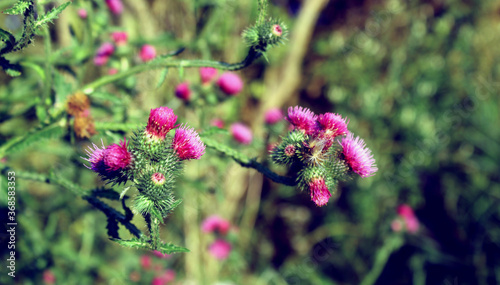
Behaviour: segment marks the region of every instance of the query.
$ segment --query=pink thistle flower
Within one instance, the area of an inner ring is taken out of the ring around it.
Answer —
[[[211,120],[210,125],[213,126],[220,128],[220,129],[224,128],[224,122],[223,120],[218,118],[215,118]]]
[[[105,0],[106,4],[110,10],[113,14],[118,15],[122,13],[123,11],[123,5],[121,0]]]
[[[188,82],[185,82],[178,85],[177,86],[175,92],[176,97],[177,97],[185,101],[189,101],[189,100],[191,96],[191,90],[190,90]]]
[[[118,69],[114,68],[110,68],[108,71],[108,75],[113,75],[117,73],[118,73]]]
[[[373,176],[378,169],[375,164],[375,160],[370,150],[366,146],[364,141],[358,137],[354,138],[352,133],[350,133],[345,137],[341,139],[343,140],[338,143],[341,145],[342,149],[343,158],[352,170],[359,175],[364,178],[368,177]]]
[[[140,51],[139,54],[140,59],[144,62],[150,61],[156,57],[156,48],[151,45],[146,44],[142,46]]]
[[[268,124],[274,124],[278,122],[284,118],[283,112],[278,108],[273,108],[266,111],[265,116],[265,122]]]
[[[157,173],[159,172],[152,174],[151,180],[152,180],[154,184],[158,185],[162,185],[164,184],[166,180],[165,176],[161,173]]]
[[[164,259],[168,259],[172,257],[172,255],[168,254],[164,254],[157,250],[154,250],[153,253],[156,257]]]
[[[291,157],[295,155],[296,147],[294,145],[290,144],[285,147],[284,154],[289,157]]]
[[[96,55],[94,58],[94,64],[97,66],[102,66],[106,64],[108,62],[109,58],[108,56],[102,56]]]
[[[152,260],[150,256],[148,255],[142,255],[140,259],[140,263],[141,267],[145,270],[149,270],[151,268],[152,264]]]
[[[116,144],[113,144],[107,147],[104,156],[104,163],[108,168],[108,170],[116,171],[117,170],[127,168],[131,164],[132,160],[132,154],[128,151],[126,139],[124,141],[120,141],[120,145]]]
[[[78,9],[77,13],[80,18],[85,19],[88,17],[88,14],[86,10],[82,8],[81,8],[79,9]]]
[[[88,158],[81,157],[89,162],[90,162],[90,166],[84,165],[84,166],[88,168],[99,174],[102,174],[106,172],[106,168],[104,164],[104,157],[106,149],[101,139],[102,147],[102,148],[98,147],[96,144],[92,143],[92,147],[90,147],[86,150],[88,157]]]
[[[221,239],[218,239],[212,243],[209,247],[208,249],[211,255],[215,257],[215,258],[219,260],[223,260],[227,258],[228,257],[230,253],[232,248],[230,243],[226,241]]]
[[[202,83],[202,84],[206,84],[212,81],[217,75],[217,69],[210,67],[203,67],[199,69],[200,76]]]
[[[230,226],[230,222],[216,215],[213,215],[208,217],[202,222],[201,229],[204,233],[210,233],[216,231],[217,231],[223,235],[225,235],[228,233]]]
[[[108,42],[104,42],[106,43],[101,44],[96,53],[97,56],[104,56],[108,57],[112,55],[114,52],[115,50],[114,45]]]
[[[398,214],[402,219],[403,220],[405,225],[408,232],[413,234],[419,231],[420,224],[418,220],[418,219],[414,213],[413,209],[408,205],[406,204],[401,204],[397,209]]]
[[[175,151],[181,160],[192,159],[199,159],[205,152],[205,146],[201,140],[197,132],[193,128],[189,128],[185,125],[180,127],[181,128],[176,129],[173,141],[172,142],[172,146]]]
[[[287,121],[291,123],[295,128],[302,131],[306,134],[313,134],[316,130],[316,125],[315,127],[317,117],[312,111],[306,108],[303,108],[299,106],[289,107],[288,112],[288,116],[286,117]]]
[[[128,34],[125,32],[112,32],[111,35],[111,37],[114,42],[117,46],[122,46],[126,44],[127,44],[128,38]]]
[[[217,82],[217,84],[224,93],[228,95],[235,95],[239,93],[242,89],[243,87],[243,82],[239,76],[237,74],[229,72],[224,72],[219,78]]]
[[[174,114],[173,110],[167,107],[158,107],[160,108],[151,109],[146,129],[146,133],[155,138],[161,139],[163,140],[168,132],[175,127],[175,123],[178,117]]]
[[[282,34],[282,29],[280,25],[275,24],[275,25],[272,26],[272,34],[278,37],[280,37]]]
[[[235,123],[231,125],[230,130],[231,133],[234,139],[240,143],[245,144],[250,144],[253,138],[252,132],[249,127],[241,123]]]
[[[317,121],[325,136],[332,139],[338,136],[342,135],[346,135],[348,132],[347,126],[348,122],[347,119],[342,118],[339,114],[327,113],[319,115]]]
[[[176,274],[174,270],[168,269],[162,275],[154,277],[152,283],[150,284],[155,285],[164,285],[169,283],[174,280],[175,280]]]
[[[311,199],[317,206],[321,206],[326,205],[328,201],[331,196],[331,194],[327,187],[323,178],[313,178],[309,183],[309,189],[310,191]]]
[[[44,284],[50,285],[55,284],[56,278],[52,271],[50,270],[45,270],[43,273],[43,280]]]

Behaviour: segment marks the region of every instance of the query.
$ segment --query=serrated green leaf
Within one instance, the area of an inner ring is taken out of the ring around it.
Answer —
[[[71,94],[73,89],[73,87],[71,83],[67,82],[67,81],[62,74],[56,71],[54,73],[54,88],[56,96],[56,101],[59,102],[65,102],[67,98],[67,96]]]
[[[57,19],[58,15],[68,6],[72,3],[71,2],[67,2],[55,8],[48,12],[44,15],[40,17],[39,18],[36,22],[34,27],[38,27],[53,21],[53,20]]]
[[[158,250],[162,253],[165,254],[169,254],[181,252],[190,252],[190,250],[189,249],[168,243],[169,244],[162,244]]]
[[[24,61],[20,63],[22,66],[31,68],[39,75],[41,80],[44,81],[45,79],[45,72],[44,68],[37,64],[33,62]]]
[[[15,15],[20,15],[24,13],[29,7],[32,3],[32,1],[26,1],[20,0],[11,8],[3,11],[4,14]]]
[[[148,243],[135,238],[130,240],[124,240],[116,239],[112,238],[111,240],[123,246],[131,248],[151,250],[151,245]],[[169,244],[161,244],[158,250],[159,251],[164,254],[169,254],[181,252],[189,252],[189,249],[168,243]]]
[[[165,68],[160,75],[160,79],[156,87],[157,88],[161,87],[161,86],[165,81],[166,77],[168,73],[168,68]]]
[[[21,72],[19,70],[11,69],[13,68],[8,68],[6,69],[5,70],[5,71],[8,75],[12,77],[16,77],[21,75]]]

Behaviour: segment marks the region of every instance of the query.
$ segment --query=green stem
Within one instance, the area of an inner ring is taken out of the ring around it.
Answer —
[[[160,229],[159,225],[160,223],[158,219],[159,218],[153,217],[151,221],[151,231],[152,245],[152,249],[154,250],[158,250],[161,243],[160,238]]]
[[[259,58],[262,54],[250,47],[248,54],[244,60],[238,63],[230,64],[225,62],[205,60],[163,60],[161,59],[139,65],[119,73],[102,77],[99,79],[84,86],[82,89],[84,93],[89,94],[93,92],[97,88],[120,80],[132,75],[153,69],[157,69],[169,67],[179,68],[180,67],[211,67],[223,70],[237,70],[242,69],[250,65],[255,60]]]
[[[400,248],[404,243],[403,237],[399,235],[396,235],[386,240],[386,241],[382,248],[377,251],[375,258],[374,264],[371,270],[365,277],[360,284],[363,285],[371,285],[375,283],[380,275],[386,264],[391,254]]]

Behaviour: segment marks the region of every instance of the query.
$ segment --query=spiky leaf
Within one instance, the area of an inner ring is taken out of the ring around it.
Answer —
[[[14,4],[14,6],[9,9],[3,11],[4,14],[15,15],[20,15],[24,13],[29,7],[29,6],[33,4],[33,1],[25,1],[21,0]]]
[[[68,6],[72,3],[71,2],[67,2],[63,4],[57,7],[56,7],[42,16],[36,21],[35,26],[35,27],[39,27],[43,25],[53,21],[53,20],[57,19],[58,15]]]

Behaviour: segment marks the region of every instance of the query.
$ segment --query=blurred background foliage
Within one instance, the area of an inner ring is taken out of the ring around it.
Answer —
[[[174,96],[175,86],[182,81],[199,82],[197,69],[170,69],[164,80],[165,70],[150,70],[95,90],[89,95],[98,133],[89,140],[76,138],[69,117],[63,117],[49,139],[10,149],[1,163],[15,171],[54,174],[87,189],[103,186],[95,174],[83,167],[83,149],[93,142],[116,143],[135,127],[146,123],[149,110],[163,105],[174,109],[180,120],[202,130],[208,127],[211,119],[222,118],[227,126],[239,120],[251,126],[255,136],[251,146],[240,146],[225,134],[215,137],[250,155],[260,154],[260,160],[266,162],[267,143],[276,142],[287,126],[270,129],[264,125],[263,113],[271,107],[305,106],[317,113],[334,112],[350,118],[349,130],[364,138],[375,157],[379,171],[375,176],[342,184],[328,204],[320,209],[311,202],[307,193],[298,193],[294,188],[273,183],[255,171],[247,169],[209,149],[200,161],[190,161],[175,193],[184,200],[162,227],[162,239],[190,248],[191,252],[153,261],[161,270],[172,269],[176,272],[175,284],[332,284],[498,284],[500,280],[500,169],[499,86],[500,2],[492,0],[413,0],[407,1],[271,0],[269,15],[281,18],[290,27],[289,43],[268,52],[269,63],[263,58],[238,73],[246,83],[242,93],[218,105],[201,106],[186,104]],[[130,34],[127,53],[111,64],[124,70],[138,62],[136,54],[143,43],[152,44],[161,55],[186,46],[179,58],[198,58],[238,62],[245,56],[246,48],[239,35],[256,19],[256,1],[210,0],[124,1],[124,12],[119,17],[110,13],[103,1],[74,1],[48,29],[49,38],[40,36],[25,51],[9,54],[6,58],[23,66],[23,75],[13,78],[0,71],[0,144],[43,126],[51,111],[62,107],[67,97],[86,84],[107,74],[106,67],[95,67],[92,58],[98,46],[109,39],[110,32],[120,30]],[[53,272],[57,284],[149,284],[156,272],[140,266],[141,256],[151,253],[122,248],[107,239],[105,216],[69,189],[48,183],[17,179],[17,259],[15,284],[43,284],[43,272]],[[234,248],[226,261],[215,260],[206,249],[215,237],[200,232],[200,221],[214,213],[228,220],[234,225],[228,237]],[[391,222],[397,218],[396,207],[404,203],[412,206],[421,225],[419,233],[393,232]],[[0,27],[15,33],[21,33],[22,18],[0,14]],[[7,216],[4,176],[0,201],[2,222]],[[2,285],[14,282],[2,267]],[[39,1],[38,6],[50,7],[63,1]],[[87,20],[77,16],[79,7],[89,12]],[[145,231],[144,222],[137,216],[133,221]],[[2,11],[16,1],[1,1]],[[7,255],[7,246],[2,244],[2,265]],[[54,98],[47,112],[45,101]],[[275,167],[276,171],[286,174],[286,169]],[[7,237],[2,229],[2,243]]]

